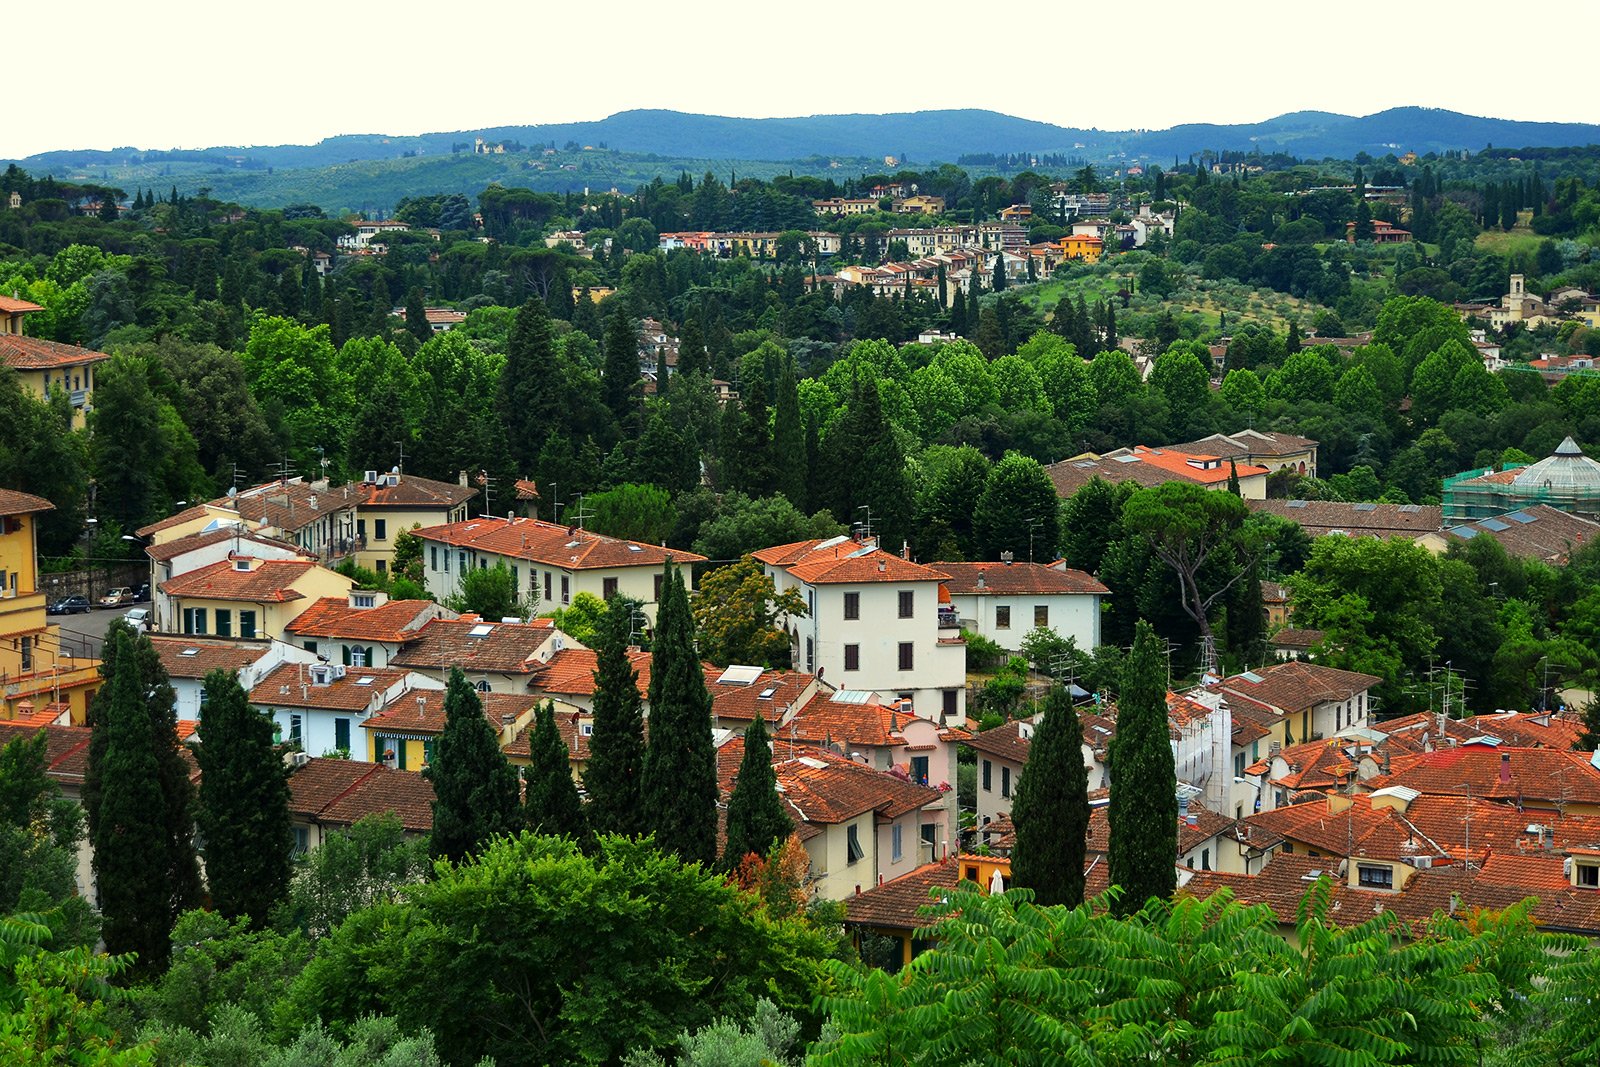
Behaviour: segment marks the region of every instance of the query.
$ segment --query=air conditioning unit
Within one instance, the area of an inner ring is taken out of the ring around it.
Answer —
[[[331,678],[335,680],[343,679],[346,675],[346,667],[342,664],[332,664],[328,667]]]
[[[298,769],[305,766],[309,763],[310,757],[308,753],[301,751],[288,752],[284,754],[284,764],[291,769]]]

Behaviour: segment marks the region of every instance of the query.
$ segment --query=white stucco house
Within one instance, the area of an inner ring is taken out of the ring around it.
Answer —
[[[1082,570],[1024,562],[1003,561],[994,563],[938,562],[932,565],[946,574],[945,585],[962,627],[992,640],[1009,651],[1019,651],[1023,639],[1036,628],[1044,628],[1075,642],[1079,649],[1087,652],[1100,645],[1102,597],[1109,595],[1109,589]]]

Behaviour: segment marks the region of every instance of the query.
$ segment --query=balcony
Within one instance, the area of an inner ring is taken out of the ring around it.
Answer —
[[[938,611],[938,630],[943,631],[959,631],[963,624],[956,611],[952,608],[941,607]],[[948,636],[942,632],[939,636],[943,639]]]

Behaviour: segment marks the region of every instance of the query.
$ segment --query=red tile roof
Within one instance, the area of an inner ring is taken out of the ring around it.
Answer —
[[[240,640],[206,637],[150,635],[150,640],[168,675],[173,678],[202,679],[213,670],[241,671],[264,658],[271,650],[271,642],[267,640]]]
[[[408,690],[389,702],[383,710],[361,723],[362,728],[391,733],[431,736],[441,733],[445,727],[444,690]],[[537,705],[538,699],[530,695],[499,693],[478,693],[478,697],[486,718],[497,731],[503,723],[502,716],[509,715],[514,720]]]
[[[926,923],[919,915],[920,908],[931,903],[933,892],[955,888],[960,880],[961,863],[958,856],[926,864],[904,875],[867,889],[845,901],[845,920],[853,924],[890,929],[919,929]]]
[[[303,820],[338,825],[348,825],[367,815],[391,813],[398,815],[405,830],[413,832],[431,831],[434,794],[431,784],[419,773],[392,769],[380,764],[325,758],[313,758],[292,773],[289,779],[291,814]]]
[[[214,514],[214,509],[208,505],[200,504],[191,506],[160,520],[135,530],[137,536],[144,537]]]
[[[18,515],[54,510],[54,505],[47,499],[15,490],[0,488],[0,515]]]
[[[546,664],[538,658],[539,651],[555,633],[554,624],[547,619],[525,623],[488,623],[474,616],[452,619],[434,618],[413,634],[399,653],[390,660],[392,665],[444,670],[459,666],[465,671],[532,675],[545,669]]]
[[[753,555],[759,562],[784,569],[798,580],[810,584],[851,584],[869,582],[908,582],[941,581],[949,577],[943,570],[911,562],[895,554],[841,536],[829,539],[804,541],[756,551]]]
[[[727,723],[747,723],[753,721],[758,711],[770,726],[782,717],[786,709],[792,707],[815,682],[815,676],[804,672],[763,670],[755,680],[746,684],[721,681],[726,672],[722,667],[703,665],[706,686],[713,699],[712,713],[719,725]]]
[[[161,591],[172,597],[251,602],[255,603],[286,602],[305,598],[291,586],[317,564],[306,560],[257,560],[249,571],[235,569],[235,561],[229,559],[176,576],[160,584]]]
[[[1136,445],[1132,451],[1141,461],[1180,478],[1202,484],[1214,484],[1226,482],[1235,467],[1240,478],[1269,474],[1267,468],[1243,463],[1231,462],[1209,467],[1202,466],[1204,462],[1223,458],[1213,454],[1195,454]]]
[[[81,786],[86,770],[91,729],[86,726],[59,726],[55,725],[29,726],[13,721],[0,722],[0,747],[20,738],[31,739],[42,729],[46,736],[46,766],[48,775],[62,785]]]
[[[389,475],[380,475],[378,483],[360,483],[358,506],[363,509],[425,509],[429,508],[450,509],[467,502],[478,494],[479,489],[454,482],[439,481],[402,473],[394,485],[388,483]]]
[[[689,552],[615,538],[584,530],[531,519],[484,517],[425,528],[415,532],[423,539],[455,546],[469,547],[511,558],[524,559],[567,570],[633,567],[638,566],[661,567],[668,559],[680,563],[704,562],[705,557]]]
[[[780,745],[774,755],[773,768],[783,800],[803,837],[807,823],[813,826],[841,824],[870,811],[890,819],[939,803],[944,795],[939,789],[917,785],[895,774],[875,769],[848,758],[817,748],[803,748],[791,759],[785,746]],[[744,750],[742,737],[734,736],[717,749],[718,784],[724,796],[731,795]]]
[[[873,693],[863,703],[852,699],[840,700],[841,693],[819,691],[811,697],[775,735],[783,740],[793,739],[814,744],[835,743],[845,746],[888,747],[906,744],[900,727],[913,715],[884,703]]]
[[[1442,524],[1442,510],[1439,506],[1270,499],[1245,501],[1252,512],[1264,512],[1297,523],[1310,535],[1319,536],[1337,531],[1351,535],[1415,537],[1438,531]]]
[[[341,669],[345,671],[343,678],[334,678],[326,685],[313,684],[314,667],[299,663],[284,663],[277,667],[251,689],[249,700],[258,707],[363,711],[376,708],[377,703],[391,686],[406,679],[410,673],[402,669],[364,667],[334,668],[334,673]]]
[[[1513,802],[1600,804],[1600,771],[1590,764],[1589,754],[1548,748],[1521,748],[1481,745],[1463,745],[1391,759],[1390,774],[1365,780],[1362,787],[1373,791],[1391,785],[1406,786],[1426,794],[1465,795],[1469,789],[1473,797]],[[1506,770],[1502,781],[1502,764]]]
[[[236,538],[242,545],[249,544],[260,544],[291,551],[308,559],[316,559],[315,555],[290,542],[246,530],[238,525],[183,536],[163,543],[149,546],[144,550],[147,557],[158,562],[170,561],[180,555]],[[163,520],[166,524],[175,525],[177,516],[170,520]]]
[[[947,574],[946,587],[952,595],[1012,595],[1109,594],[1108,588],[1083,571],[1071,569],[1057,569],[1046,565],[1029,563],[964,563],[938,562],[933,565]]]
[[[1232,702],[1247,701],[1276,714],[1293,714],[1308,710],[1324,702],[1342,702],[1382,682],[1379,677],[1298,661],[1291,661],[1230,677],[1208,688],[1224,693]]]
[[[45,310],[42,306],[27,301],[12,297],[0,295],[0,312],[8,314],[30,313]]]
[[[0,363],[19,371],[46,370],[96,363],[110,358],[107,354],[53,341],[7,333],[0,335]]]
[[[562,696],[592,696],[596,690],[594,676],[597,664],[597,653],[589,649],[578,649],[569,647],[553,654],[545,668],[529,685],[535,692]],[[641,697],[647,697],[652,663],[651,654],[637,649],[630,649],[628,655],[637,675],[637,682]]]
[[[325,597],[316,601],[285,627],[287,632],[309,637],[339,638],[399,643],[416,636],[418,629],[443,609],[433,602],[425,600],[395,600],[370,608],[352,608],[348,597]]]
[[[320,486],[297,479],[286,482],[272,482],[250,488],[231,498],[223,497],[211,502],[214,507],[231,508],[250,523],[289,532],[298,531],[340,510],[353,509],[361,499],[350,485],[339,487]]]
[[[1347,783],[1358,767],[1345,751],[1347,741],[1335,738],[1303,743],[1282,749],[1276,757],[1268,756],[1247,768],[1247,773],[1258,775],[1271,773],[1276,759],[1282,759],[1289,767],[1285,774],[1271,778],[1272,782],[1293,790],[1315,789],[1320,790],[1339,788]]]

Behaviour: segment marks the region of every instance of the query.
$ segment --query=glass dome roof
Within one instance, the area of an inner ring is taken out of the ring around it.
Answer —
[[[1572,438],[1568,435],[1551,456],[1526,467],[1513,478],[1512,484],[1517,490],[1539,492],[1591,494],[1600,495],[1600,463],[1586,456]]]

